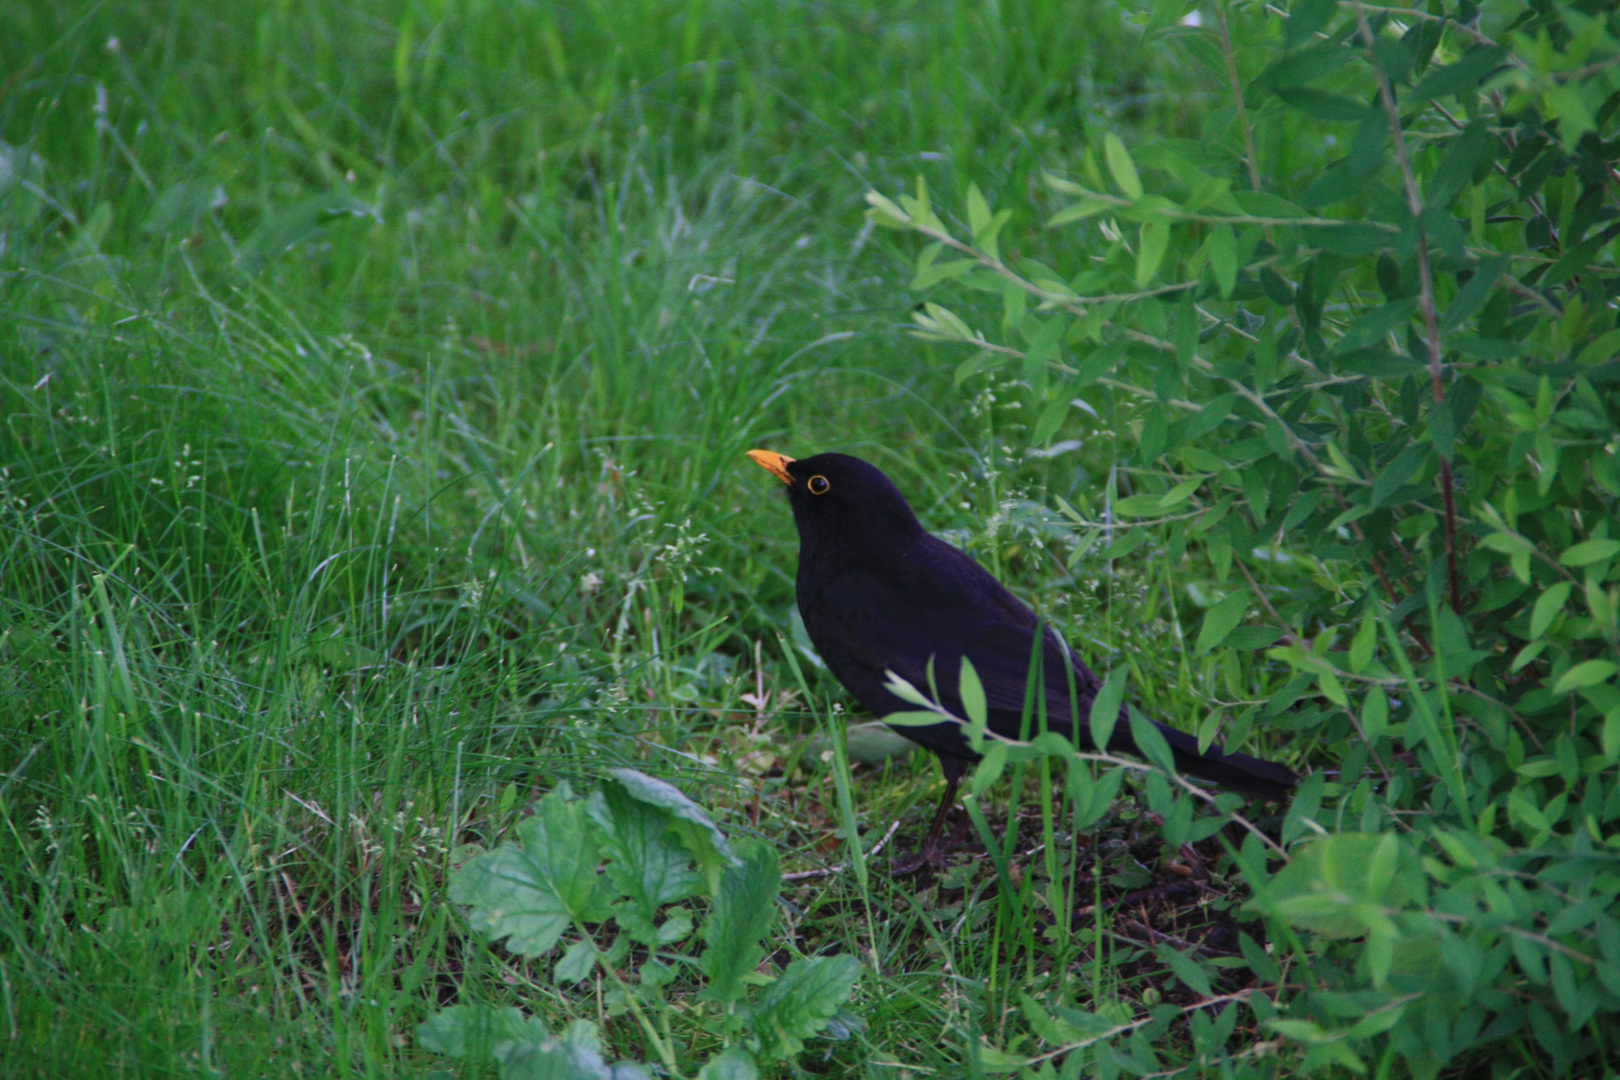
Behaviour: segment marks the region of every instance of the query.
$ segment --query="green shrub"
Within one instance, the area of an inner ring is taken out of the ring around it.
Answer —
[[[1036,456],[1087,451],[1089,425],[1110,425],[1135,452],[1105,463],[1115,476],[1104,499],[1060,503],[1074,529],[1071,560],[1121,557],[1150,533],[1215,587],[1189,660],[1230,690],[1200,734],[1237,746],[1257,727],[1288,733],[1297,759],[1336,762],[1304,784],[1281,827],[1287,858],[1253,831],[1232,853],[1276,947],[1248,958],[1265,991],[1242,995],[1266,1032],[1304,1050],[1301,1066],[1432,1076],[1463,1061],[1528,1059],[1553,1075],[1595,1070],[1614,1054],[1620,1001],[1620,644],[1615,616],[1620,597],[1620,336],[1614,239],[1620,232],[1620,18],[1611,4],[1542,2],[1498,9],[1437,0],[1419,10],[1297,0],[1284,17],[1271,7],[1224,8],[1203,28],[1182,25],[1186,3],[1164,0],[1145,18],[1148,39],[1210,69],[1230,92],[1199,138],[1127,146],[1110,133],[1034,201],[1050,228],[1077,232],[1085,258],[1059,268],[1003,252],[1008,215],[970,188],[963,221],[946,223],[921,182],[912,196],[868,195],[874,221],[923,236],[912,289],[941,294],[914,314],[916,337],[963,347],[958,384],[984,379],[1019,394]],[[1028,1003],[1043,1044],[1103,1076],[1155,1070],[1131,1023],[1061,1020],[1075,1002]],[[1231,1018],[1192,1024],[1196,1052],[1206,1061],[1251,1066],[1256,1048],[1230,1053]],[[1149,800],[1183,836],[1191,813],[1149,782]],[[1205,996],[1210,982],[1187,956],[1165,962]]]

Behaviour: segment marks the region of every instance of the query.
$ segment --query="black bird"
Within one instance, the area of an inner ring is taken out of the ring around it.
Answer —
[[[989,729],[1006,737],[1019,737],[1036,633],[1040,632],[1048,727],[1089,748],[1089,714],[1102,682],[1034,612],[970,557],[924,530],[905,498],[884,473],[864,460],[830,452],[800,460],[760,449],[747,455],[786,484],[801,545],[795,595],[809,637],[830,670],[852,695],[876,717],[916,708],[887,689],[891,670],[928,694],[930,660],[941,705],[958,717],[965,715],[956,684],[962,656],[969,657],[986,691]],[[1283,799],[1300,778],[1281,765],[1213,748],[1200,756],[1195,737],[1156,722],[1171,747],[1178,770],[1249,796]],[[948,786],[915,864],[940,862],[939,835],[964,772],[976,757],[959,725],[947,721],[933,726],[896,728],[938,755]],[[1108,750],[1137,753],[1123,708]],[[1071,672],[1076,701],[1070,699]]]

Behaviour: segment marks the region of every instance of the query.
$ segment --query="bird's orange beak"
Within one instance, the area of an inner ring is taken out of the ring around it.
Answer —
[[[791,485],[793,481],[785,466],[796,459],[771,451],[755,449],[747,452],[747,456],[756,463],[771,473],[784,483]]]

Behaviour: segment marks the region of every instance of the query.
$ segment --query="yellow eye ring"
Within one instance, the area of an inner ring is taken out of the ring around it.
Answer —
[[[812,494],[819,495],[827,493],[830,489],[830,483],[826,477],[818,474],[809,478],[807,482],[807,488]]]

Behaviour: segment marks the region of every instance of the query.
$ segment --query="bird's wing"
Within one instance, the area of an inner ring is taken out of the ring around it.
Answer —
[[[890,670],[933,698],[928,663],[933,660],[933,682],[940,704],[959,716],[963,715],[958,685],[961,657],[969,657],[985,691],[991,729],[1015,737],[1021,724],[1038,622],[1036,615],[971,558],[935,538],[930,537],[887,575],[864,570],[841,574],[827,582],[803,613],[813,641],[839,679],[876,715],[910,707],[883,688]],[[1071,712],[1067,668],[1073,672],[1082,718],[1096,689],[1095,675],[1070,657],[1054,632],[1044,633],[1043,663],[1049,724],[1066,730]]]

